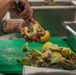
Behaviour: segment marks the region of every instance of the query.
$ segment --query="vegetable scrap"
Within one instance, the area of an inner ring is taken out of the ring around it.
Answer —
[[[30,51],[26,52],[26,54],[25,58],[21,59],[18,59],[17,62],[23,65],[28,65],[37,67],[41,67],[54,68],[63,68],[67,70],[72,70],[76,69],[76,56],[71,50],[68,46],[68,48],[66,47],[60,47],[56,44],[50,42],[46,42],[42,47],[42,51],[40,53],[40,51],[36,49],[32,49],[32,53],[28,52]],[[25,47],[27,46],[23,46]],[[28,48],[24,48],[26,49]]]

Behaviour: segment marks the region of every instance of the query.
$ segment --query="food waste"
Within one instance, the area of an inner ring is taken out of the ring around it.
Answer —
[[[22,49],[24,50],[22,51],[27,51],[26,54],[27,55],[23,58],[22,59],[18,59],[17,62],[23,65],[28,65],[38,67],[54,68],[63,68],[67,70],[72,70],[76,69],[76,54],[75,56],[74,51],[73,53],[69,47],[59,47],[58,45],[51,42],[46,42],[42,47],[42,51],[40,51],[36,49],[32,49],[32,53],[30,52],[29,47],[27,43],[25,43]]]

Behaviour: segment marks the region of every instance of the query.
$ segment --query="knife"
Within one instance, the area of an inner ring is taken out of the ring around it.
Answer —
[[[18,0],[16,0],[15,4],[16,8],[18,11],[18,12],[22,12],[24,9],[24,7],[22,3]],[[33,30],[33,28],[30,22],[27,20],[25,23],[31,33]]]

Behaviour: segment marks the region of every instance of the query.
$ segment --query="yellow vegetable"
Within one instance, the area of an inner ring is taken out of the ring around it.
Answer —
[[[48,58],[48,55],[46,53],[42,53],[42,59]]]
[[[43,45],[42,50],[44,52],[48,50],[50,50],[51,44],[50,42],[47,42]]]
[[[28,51],[29,50],[28,46],[28,42],[24,44],[22,48],[23,51]]]
[[[31,32],[27,26],[22,29],[25,34],[28,35],[29,38],[32,38],[33,36],[37,36],[38,31],[42,31],[41,30],[42,27],[38,24],[33,24],[35,25],[30,25],[30,27],[32,30]]]
[[[41,40],[41,42],[47,42],[50,38],[51,36],[49,31],[47,30],[46,29],[46,34],[40,38]]]
[[[50,42],[46,42],[43,46],[42,49],[44,53],[46,50],[59,51],[63,50],[62,49],[62,47],[58,47],[58,45],[56,44],[54,44]]]
[[[58,45],[56,44],[51,43],[51,45],[50,49],[53,51],[61,51],[62,49],[62,47],[58,47]]]
[[[30,28],[31,29],[33,30],[31,32],[27,26],[22,29],[23,32],[30,38],[34,37],[32,36],[37,36],[37,33],[42,30],[42,27],[38,24],[36,24],[32,25],[31,23]],[[46,32],[46,34],[44,36],[40,37],[41,41],[41,42],[45,42],[49,40],[50,38],[50,33],[47,29]]]
[[[43,54],[38,50],[36,49],[32,49],[33,53],[33,55],[40,56]]]
[[[30,65],[30,59],[32,58],[26,57],[22,59],[19,59],[16,61],[23,65]]]
[[[63,59],[62,55],[58,52],[52,52],[51,59],[51,64],[58,63],[58,62],[63,60]]]
[[[70,48],[63,47],[63,48],[60,53],[61,53],[62,56],[66,58],[72,53],[70,49]]]

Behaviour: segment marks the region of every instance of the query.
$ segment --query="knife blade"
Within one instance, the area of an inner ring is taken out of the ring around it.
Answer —
[[[16,0],[15,4],[16,8],[19,12],[22,12],[24,9],[24,7],[22,3],[18,0]],[[29,20],[25,21],[25,23],[31,33],[33,30],[33,28],[30,22],[28,21]]]
[[[27,19],[26,23],[26,27],[27,26],[30,32],[33,32],[33,27],[29,21]]]

